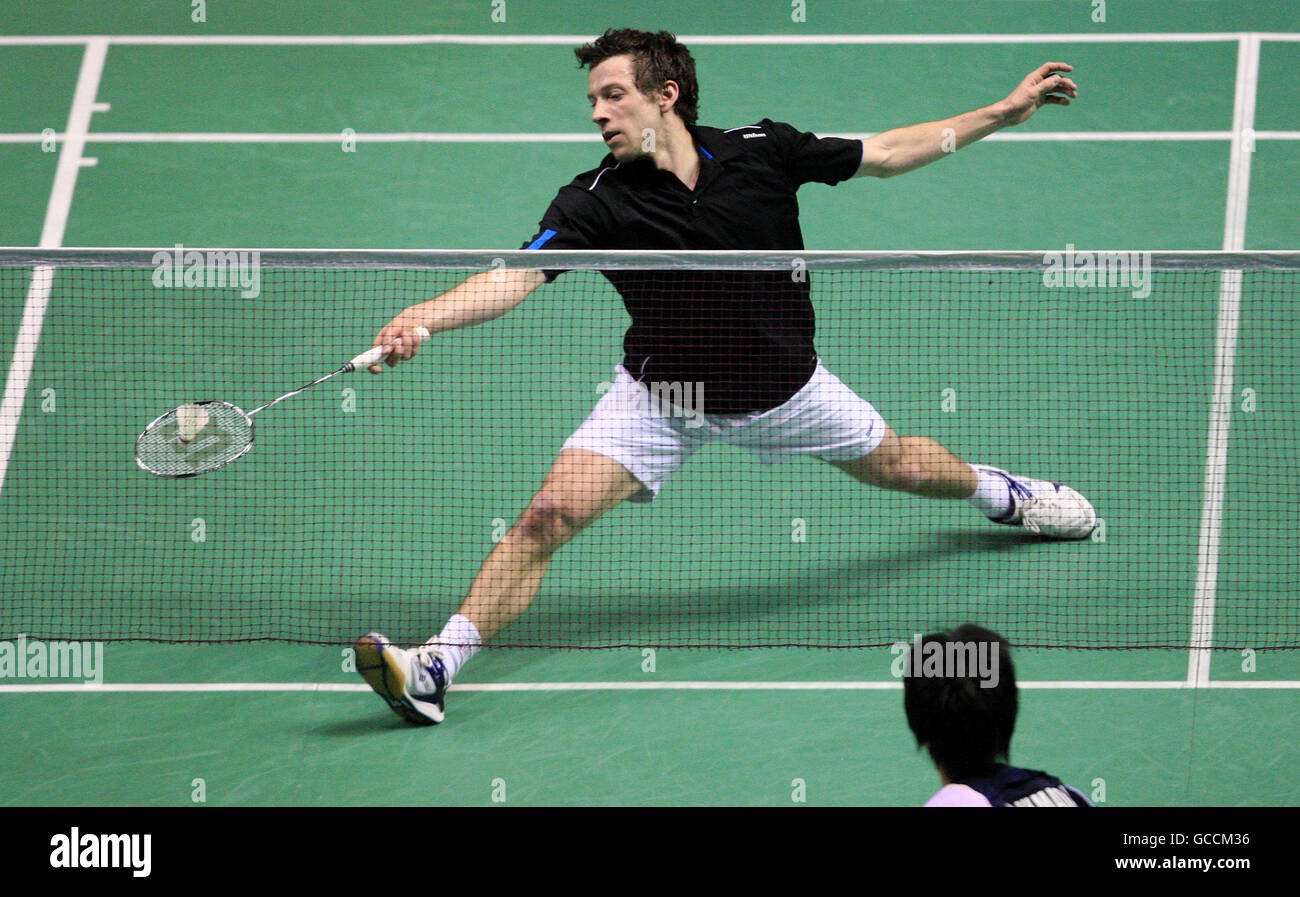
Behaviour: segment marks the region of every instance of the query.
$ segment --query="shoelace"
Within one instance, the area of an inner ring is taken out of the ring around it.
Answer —
[[[1041,527],[1035,518],[1035,512],[1043,507],[1047,503],[1044,499],[1036,498],[1031,495],[1022,501],[1020,505],[1020,522],[1030,533],[1040,534]]]

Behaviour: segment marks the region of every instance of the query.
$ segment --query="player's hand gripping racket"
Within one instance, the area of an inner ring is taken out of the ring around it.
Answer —
[[[253,446],[255,433],[252,417],[284,400],[341,374],[365,368],[382,360],[391,350],[379,345],[363,353],[332,372],[248,412],[228,402],[209,400],[187,404],[169,411],[152,421],[135,441],[136,463],[143,469],[159,477],[175,478],[188,477],[217,470],[245,455]],[[420,327],[414,332],[423,340],[430,335],[426,328]]]

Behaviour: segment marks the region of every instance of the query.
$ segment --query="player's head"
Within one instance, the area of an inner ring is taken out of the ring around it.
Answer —
[[[593,106],[592,119],[600,128],[609,150],[620,162],[632,160],[653,151],[654,141],[662,138],[662,128],[675,117],[683,125],[695,124],[698,111],[698,90],[693,59],[688,49],[669,32],[648,32],[629,29],[610,29],[593,42],[574,49],[580,66],[588,68],[588,98]]]
[[[907,720],[919,746],[926,749],[949,782],[987,769],[1000,760],[1007,760],[1018,709],[1018,690],[1008,644],[998,634],[974,625],[964,625],[949,632],[927,635],[914,645],[904,668],[904,703]]]

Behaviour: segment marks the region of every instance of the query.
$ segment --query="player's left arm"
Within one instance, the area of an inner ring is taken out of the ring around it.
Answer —
[[[1023,122],[1045,103],[1068,105],[1078,94],[1077,84],[1064,74],[1073,71],[1071,64],[1049,61],[1031,72],[1007,98],[995,104],[950,118],[886,131],[863,140],[862,162],[855,176],[889,177],[907,172],[933,162],[997,131]]]

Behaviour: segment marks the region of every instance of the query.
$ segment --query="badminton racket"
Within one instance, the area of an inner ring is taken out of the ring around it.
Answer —
[[[336,376],[377,363],[390,351],[381,346],[370,349],[333,371],[248,412],[227,401],[207,400],[182,405],[155,418],[138,437],[135,444],[135,459],[141,468],[159,477],[172,478],[189,477],[217,470],[244,456],[253,448],[255,436],[253,416]],[[422,340],[430,335],[427,328],[419,327],[415,332]]]

